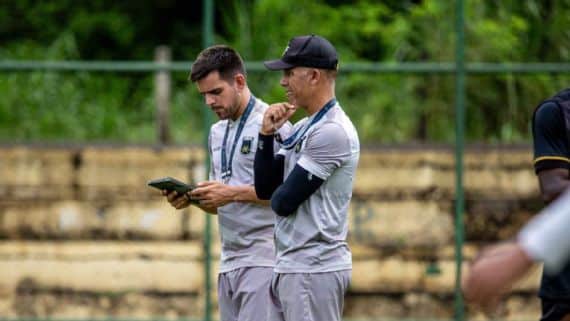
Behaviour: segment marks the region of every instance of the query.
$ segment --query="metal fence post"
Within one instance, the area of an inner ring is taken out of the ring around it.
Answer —
[[[212,271],[211,238],[212,223],[211,215],[206,214],[206,221],[204,231],[204,258],[205,280],[205,298],[204,321],[212,321],[212,300],[211,296],[212,288]],[[213,44],[214,32],[214,0],[203,0],[203,47],[205,48]],[[208,127],[211,123],[212,114],[207,110],[204,114],[204,122],[205,132],[208,133]],[[207,171],[209,172],[210,158],[209,152],[206,152],[205,162]],[[208,151],[208,135],[206,133],[204,141],[205,150]]]
[[[155,91],[156,113],[156,118],[157,126],[156,124],[158,142],[161,144],[169,144],[171,139],[169,128],[169,114],[171,90],[171,82],[170,71],[167,69],[159,69],[155,75]],[[171,49],[167,46],[158,46],[155,50],[155,62],[159,64],[168,64],[171,60]]]
[[[455,193],[456,197],[455,206],[455,249],[456,271],[454,309],[456,321],[464,321],[464,304],[461,289],[461,281],[463,254],[462,252],[464,240],[464,200],[463,177],[463,168],[465,113],[465,79],[466,75],[464,51],[465,50],[464,31],[464,0],[456,0],[456,54],[455,61],[456,67],[455,82],[456,118],[455,116],[456,137],[455,156],[456,170],[455,177],[456,175]]]

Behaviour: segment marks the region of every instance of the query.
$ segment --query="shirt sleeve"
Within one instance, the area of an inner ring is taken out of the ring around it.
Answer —
[[[321,179],[325,180],[351,156],[351,147],[348,135],[342,126],[336,123],[331,122],[324,124],[309,134],[306,139],[304,148],[298,163],[304,169]]]
[[[518,236],[519,242],[527,254],[536,261],[544,262],[544,269],[547,274],[556,274],[564,267],[570,258],[570,233],[568,233],[568,226],[570,226],[570,191],[567,191],[553,202],[530,221],[520,232]]]
[[[570,169],[570,161],[568,157],[569,153],[569,147],[564,120],[562,112],[554,102],[548,102],[538,107],[536,111],[533,120],[534,165],[534,168],[537,173],[543,170],[558,168]]]

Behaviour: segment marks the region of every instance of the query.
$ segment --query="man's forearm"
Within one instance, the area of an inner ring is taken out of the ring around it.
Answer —
[[[471,265],[462,282],[462,288],[465,299],[472,304],[487,308],[492,308],[498,304],[499,300],[505,293],[509,291],[516,282],[526,275],[533,266],[533,262],[518,243],[514,242],[509,242],[488,248],[479,255]]]
[[[268,200],[261,200],[257,197],[254,186],[248,185],[242,185],[238,186],[231,186],[232,196],[231,201],[236,202],[241,202],[258,204],[267,206],[270,204]]]
[[[217,209],[217,207],[213,207],[203,206],[199,204],[193,204],[205,212],[211,214],[216,215],[218,214]]]
[[[284,164],[284,160],[283,156],[276,158],[273,152],[273,147],[274,137],[265,135],[260,133],[258,137],[259,140],[254,162],[254,190],[258,198],[266,200],[270,199],[273,193],[282,182]]]

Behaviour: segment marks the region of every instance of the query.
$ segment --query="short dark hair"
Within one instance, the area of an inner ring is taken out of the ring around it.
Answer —
[[[227,81],[231,81],[236,74],[240,73],[246,76],[246,73],[244,63],[238,52],[234,49],[225,45],[215,45],[205,49],[198,55],[191,68],[190,78],[193,83],[205,77],[210,73],[214,71],[218,71],[221,78]]]

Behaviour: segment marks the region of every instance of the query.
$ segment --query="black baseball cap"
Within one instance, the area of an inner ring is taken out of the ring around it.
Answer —
[[[306,35],[292,38],[289,42],[281,58],[277,60],[265,61],[264,64],[269,70],[280,70],[289,69],[295,67],[310,67],[322,69],[337,69],[338,65],[338,57],[335,47],[326,39],[317,35]]]

